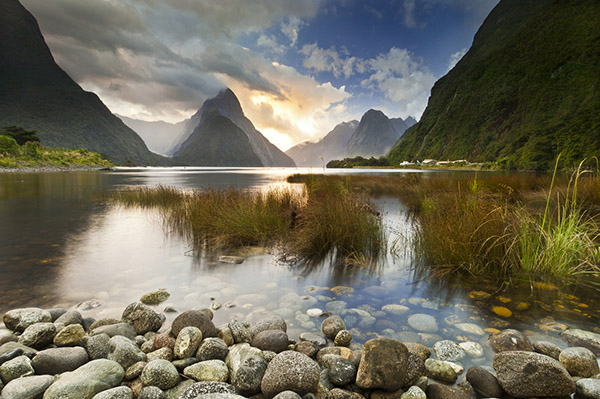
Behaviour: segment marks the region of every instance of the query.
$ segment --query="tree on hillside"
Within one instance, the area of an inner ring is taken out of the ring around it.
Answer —
[[[0,135],[3,135],[11,137],[21,146],[28,142],[39,142],[40,140],[35,130],[28,130],[22,127],[18,126],[6,126],[0,130]]]

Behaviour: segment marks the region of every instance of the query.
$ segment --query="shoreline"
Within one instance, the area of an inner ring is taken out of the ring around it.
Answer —
[[[35,173],[58,172],[76,172],[109,171],[113,171],[113,167],[105,167],[101,166],[95,167],[79,167],[69,166],[61,167],[49,165],[50,166],[36,167],[19,167],[15,168],[7,167],[0,167],[0,173]]]

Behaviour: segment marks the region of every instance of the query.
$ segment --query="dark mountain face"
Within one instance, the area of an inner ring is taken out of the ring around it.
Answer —
[[[388,156],[394,162],[427,158],[440,159],[467,159],[471,161],[498,161],[506,166],[530,169],[549,169],[560,152],[564,167],[576,164],[583,158],[597,155],[600,151],[600,55],[598,44],[600,40],[600,1],[501,0],[484,22],[477,33],[471,48],[457,65],[434,85],[428,105],[419,123],[406,133]]]
[[[244,132],[246,139],[239,142],[229,142],[223,138],[212,140],[212,148],[220,153],[219,161],[221,166],[264,166],[268,167],[275,166],[291,167],[295,166],[294,161],[266,139],[254,126],[250,120],[246,117],[236,96],[230,89],[224,89],[215,98],[205,101],[201,108],[190,120],[185,127],[191,131],[188,137],[183,140],[174,153],[174,160],[178,163],[189,165],[209,165],[201,158],[201,154],[205,154],[203,147],[210,134],[223,134],[227,131],[226,137],[230,139],[239,138],[239,131]],[[238,156],[226,156],[226,154],[232,155],[231,148],[244,152]],[[214,124],[213,119],[218,117],[219,122]],[[218,149],[217,144],[224,145],[222,149]],[[235,132],[226,130],[235,127]],[[222,119],[226,119],[231,123],[225,123]],[[205,140],[199,140],[201,136]]]
[[[84,148],[108,155],[113,162],[152,165],[165,165],[170,163],[168,159],[159,156],[150,152],[141,138],[118,118],[111,113],[95,94],[86,92],[69,77],[55,62],[50,51],[45,42],[36,20],[17,0],[0,0],[0,126],[16,125],[35,130],[44,145],[66,148]]]
[[[369,157],[373,156],[377,157],[386,154],[398,140],[406,128],[398,120],[392,121],[381,111],[371,109],[364,114],[358,126],[349,141],[347,154],[349,157],[358,156]],[[395,128],[402,129],[400,132]]]

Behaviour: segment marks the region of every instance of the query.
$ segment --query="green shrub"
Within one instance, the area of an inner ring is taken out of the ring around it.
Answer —
[[[0,154],[11,155],[17,154],[19,147],[17,143],[16,140],[10,137],[2,135],[0,135]]]
[[[27,141],[22,147],[25,155],[32,158],[39,158],[40,156],[40,147],[38,143],[33,141]]]

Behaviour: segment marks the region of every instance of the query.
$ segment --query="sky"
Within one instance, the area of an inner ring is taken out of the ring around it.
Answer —
[[[283,150],[301,141],[319,139],[341,122],[360,118],[370,107],[381,110],[390,117],[420,118],[426,106],[431,87],[456,64],[469,48],[477,29],[499,0],[86,0],[21,0],[22,4],[35,16],[57,63],[86,90],[95,92],[112,112],[141,120],[177,122],[190,117],[205,101],[227,86],[235,92],[245,113],[268,139]]]

